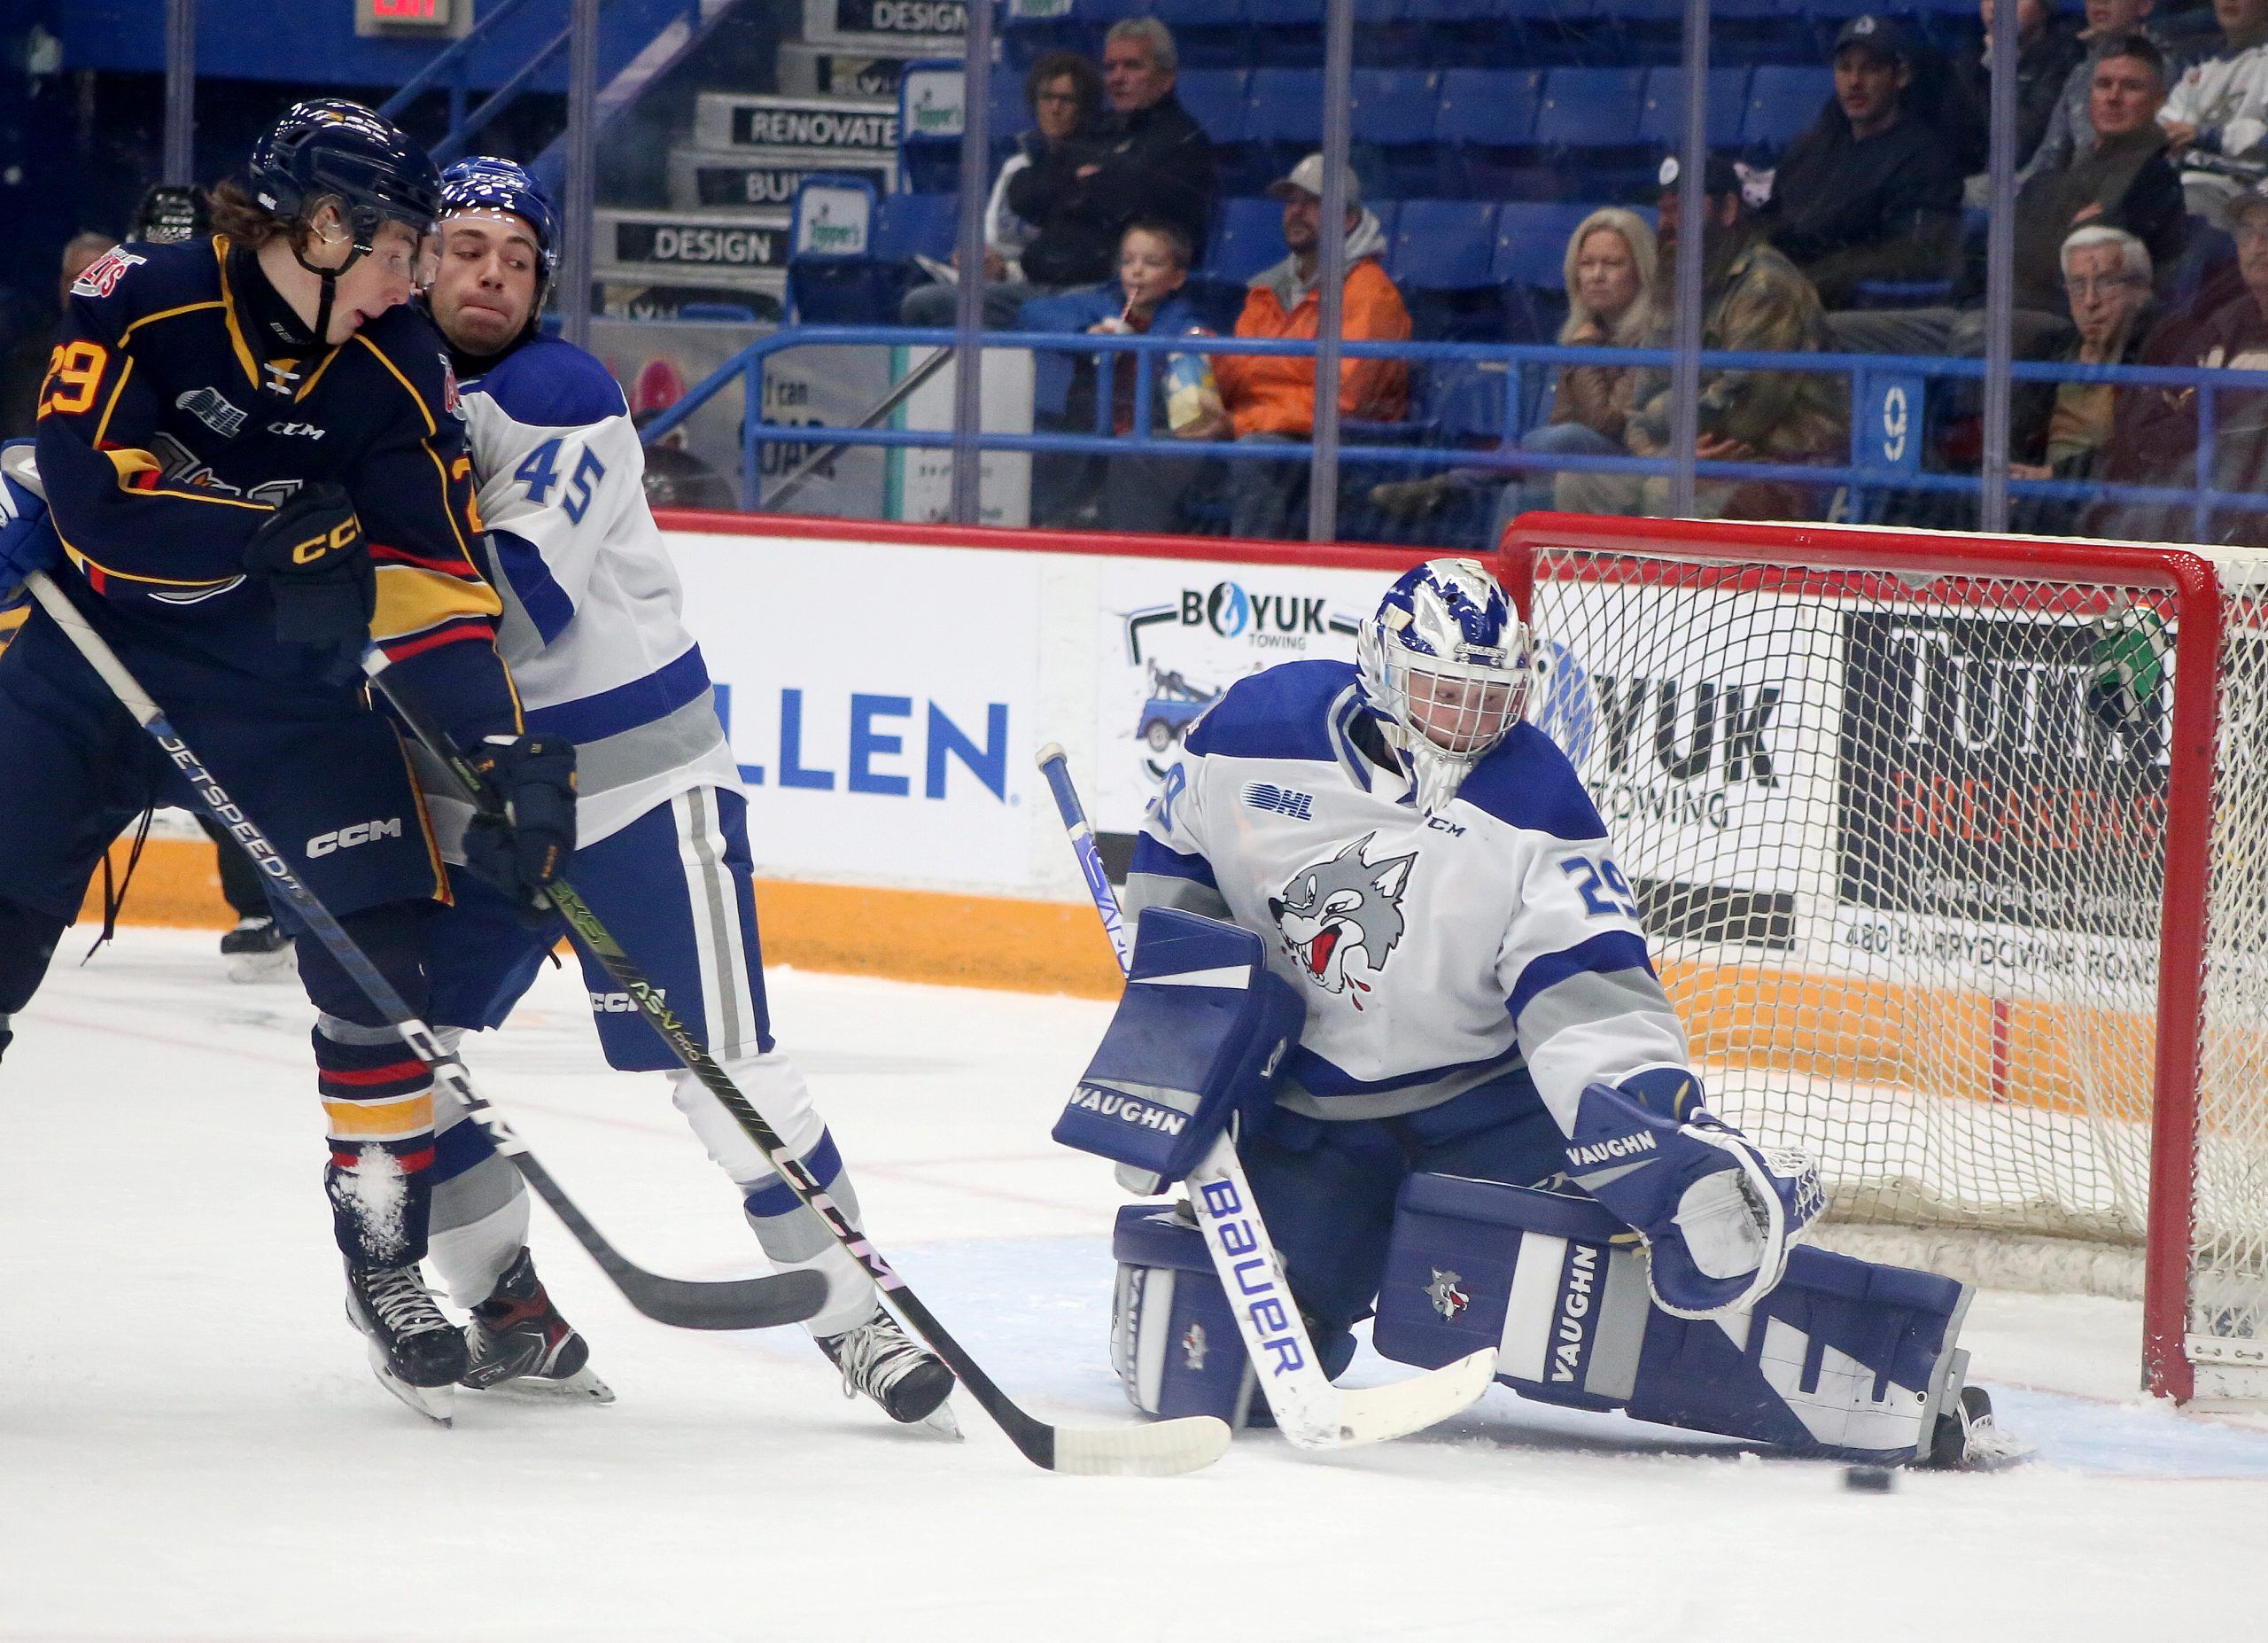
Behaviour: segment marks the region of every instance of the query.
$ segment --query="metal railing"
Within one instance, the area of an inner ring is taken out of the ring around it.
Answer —
[[[1345,358],[1503,365],[1506,373],[1503,440],[1493,446],[1347,443],[1347,460],[1420,468],[1485,468],[1511,476],[1542,471],[1672,477],[1680,465],[1674,458],[1530,452],[1518,448],[1530,401],[1526,372],[1574,366],[1674,368],[1673,349],[1457,343],[1349,341],[1340,346]],[[1084,356],[1134,356],[1134,431],[1112,433],[1109,383],[1097,388],[1097,432],[980,433],[981,449],[1119,456],[1210,456],[1235,461],[1309,462],[1314,446],[1287,441],[1191,441],[1152,432],[1156,356],[1163,353],[1313,357],[1315,342],[1216,337],[996,331],[983,333],[984,347]],[[2213,474],[2220,420],[2216,395],[2224,392],[2268,393],[2268,371],[2022,362],[2010,368],[2016,383],[2094,383],[2186,390],[2195,393],[2197,422],[2194,484],[2177,487],[2061,479],[2009,479],[2012,497],[2189,509],[2197,541],[2205,541],[2217,511],[2268,512],[2268,494],[2217,488]],[[741,435],[742,507],[758,510],[757,446],[766,443],[811,444],[818,433],[837,446],[951,448],[952,430],[836,428],[769,424],[763,419],[763,364],[773,355],[798,348],[854,347],[951,347],[957,333],[946,328],[812,325],[785,327],[742,348],[641,431],[648,444],[664,436],[739,378],[745,395]],[[1700,460],[1693,467],[1700,480],[1767,480],[1852,489],[1856,514],[1868,492],[1910,491],[1980,494],[1984,486],[1979,475],[1930,472],[1880,459],[1854,417],[1851,459],[1842,463]],[[1845,354],[1702,351],[1700,370],[1831,373],[1852,378],[1853,405],[1868,402],[1869,384],[1889,378],[1981,381],[1988,370],[1986,360]],[[1919,444],[1922,407],[1913,407],[1913,438]]]

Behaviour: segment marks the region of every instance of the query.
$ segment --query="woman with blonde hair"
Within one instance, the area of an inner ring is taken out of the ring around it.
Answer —
[[[1569,237],[1563,265],[1570,310],[1556,340],[1563,347],[1638,347],[1658,342],[1667,317],[1655,288],[1659,258],[1656,236],[1643,216],[1627,208],[1609,206],[1588,213]],[[1521,437],[1519,448],[1533,456],[1629,455],[1622,438],[1639,372],[1635,366],[1565,366],[1557,379],[1550,417]],[[1426,516],[1452,494],[1490,484],[1500,487],[1486,541],[1492,548],[1517,513],[1553,507],[1554,469],[1539,463],[1509,483],[1501,480],[1502,470],[1463,469],[1423,479],[1383,484],[1371,491],[1371,500],[1389,513],[1412,519]]]
[[[1642,216],[1625,207],[1608,206],[1591,212],[1571,234],[1563,265],[1570,308],[1557,339],[1562,347],[1639,347],[1652,340],[1666,313],[1657,306],[1658,246],[1654,232]],[[1522,450],[1539,455],[1627,456],[1622,435],[1634,397],[1639,367],[1565,366],[1557,378],[1550,421],[1522,437]],[[1502,499],[1491,541],[1513,513],[1552,506],[1553,471],[1547,468],[1530,471]]]

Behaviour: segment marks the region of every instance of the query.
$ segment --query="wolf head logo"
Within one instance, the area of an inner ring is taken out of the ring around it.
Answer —
[[[1288,951],[1299,960],[1309,978],[1329,993],[1346,995],[1358,1009],[1370,985],[1364,978],[1381,971],[1406,927],[1399,902],[1417,857],[1413,853],[1371,864],[1363,854],[1376,837],[1374,832],[1341,848],[1333,857],[1297,871],[1269,905]]]

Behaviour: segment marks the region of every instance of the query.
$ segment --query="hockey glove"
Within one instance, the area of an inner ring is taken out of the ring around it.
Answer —
[[[1751,1307],[1777,1285],[1790,1249],[1824,1205],[1813,1164],[1800,1153],[1760,1148],[1700,1107],[1700,1086],[1684,1071],[1657,1068],[1615,1085],[1592,1084],[1582,1091],[1566,1151],[1569,1179],[1643,1237],[1650,1249],[1650,1287],[1662,1309],[1684,1317],[1705,1317]]]
[[[376,609],[375,572],[359,518],[343,487],[328,482],[304,486],[279,506],[252,535],[243,560],[247,572],[265,579],[273,596],[277,640],[317,651],[326,681],[343,684],[357,676]]]
[[[28,575],[52,568],[63,557],[62,543],[51,524],[32,460],[33,440],[11,440],[0,448],[0,609],[14,603]]]
[[[576,753],[573,744],[557,736],[537,734],[517,737],[490,736],[468,752],[468,761],[493,789],[503,813],[485,809],[468,825],[462,847],[469,867],[521,904],[532,923],[540,923],[551,907],[544,891],[564,866],[575,849]]]

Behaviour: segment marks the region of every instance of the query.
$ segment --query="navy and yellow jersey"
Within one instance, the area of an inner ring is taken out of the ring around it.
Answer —
[[[38,464],[56,526],[80,577],[60,579],[76,603],[159,664],[174,691],[216,706],[231,694],[256,694],[259,712],[323,716],[339,711],[338,692],[314,683],[316,663],[306,650],[276,642],[267,585],[241,569],[246,543],[272,508],[305,483],[335,481],[351,496],[370,544],[377,588],[372,637],[403,669],[396,677],[431,703],[462,737],[518,729],[518,709],[493,640],[500,604],[471,555],[479,526],[453,376],[440,334],[414,307],[390,308],[336,348],[318,348],[246,252],[219,237],[180,245],[126,244],[97,261],[77,280],[36,409]]]

